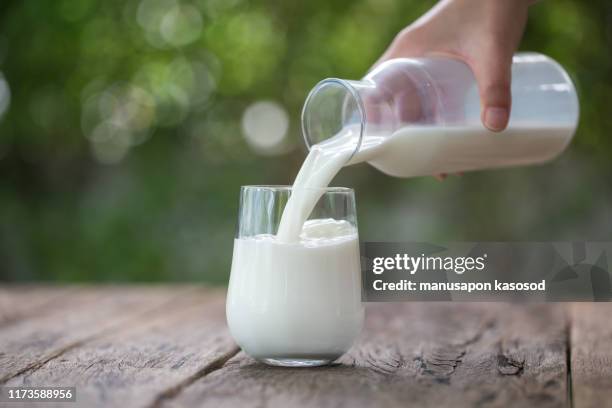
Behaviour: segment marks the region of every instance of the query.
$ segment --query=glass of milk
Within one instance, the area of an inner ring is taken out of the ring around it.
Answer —
[[[306,196],[319,197],[305,222],[295,215],[295,221],[301,223],[299,237],[288,241],[276,239],[285,206],[290,196],[297,192],[287,186],[245,186],[241,189],[238,227],[235,240],[226,308],[228,325],[235,340],[246,353],[258,360],[271,365],[295,367],[308,367],[330,364],[348,350],[362,329],[365,310],[361,302],[361,283],[360,260],[354,191],[347,188],[307,189],[299,192]]]

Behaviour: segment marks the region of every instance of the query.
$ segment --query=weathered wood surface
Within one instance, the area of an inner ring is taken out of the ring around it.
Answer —
[[[222,364],[238,352],[227,331],[223,318],[224,298],[222,293],[201,289],[170,297],[172,301],[135,321],[119,326],[115,330],[95,337],[49,361],[38,369],[12,378],[5,386],[52,384],[77,387],[80,405],[88,407],[144,407],[152,405],[156,399],[164,395],[171,395],[206,373],[208,366]]]
[[[571,358],[572,394],[575,407],[589,407],[598,408],[612,405],[612,305],[605,303],[580,303],[571,305]]]
[[[42,365],[66,351],[118,327],[140,319],[148,313],[153,313],[184,293],[194,290],[189,286],[170,291],[163,287],[149,287],[139,288],[116,286],[117,287],[83,288],[65,296],[45,309],[43,313],[30,315],[29,318],[14,319],[0,329],[0,383],[5,382],[15,376],[37,369]],[[38,290],[25,293],[21,302],[12,302],[10,304],[35,303],[38,298]],[[4,315],[14,315],[5,311]]]
[[[24,319],[36,315],[41,315],[52,309],[57,303],[61,302],[63,296],[68,294],[76,289],[75,287],[49,287],[28,285],[22,286],[10,286],[0,287],[0,328],[20,319]],[[35,297],[29,296],[33,293],[37,293]]]
[[[192,286],[156,286],[68,287],[5,287],[0,288],[0,384],[8,386],[76,386],[78,402],[62,404],[67,407],[354,407],[367,406],[480,407],[531,406],[560,407],[612,407],[612,304],[563,304],[517,305],[489,303],[429,303],[369,304],[365,330],[353,349],[334,366],[312,369],[290,369],[266,367],[238,351],[225,326],[223,290]],[[5,406],[17,407],[21,404],[10,403]]]
[[[566,367],[565,317],[561,310],[547,305],[525,307],[500,304],[405,303],[370,305],[365,332],[357,346],[335,366],[313,370],[268,368],[241,354],[213,373],[194,384],[163,406],[244,407],[266,406],[275,407],[303,406],[308,407],[370,407],[374,406],[401,407],[410,406],[443,407],[506,406],[526,407],[532,406],[565,407],[567,402]]]

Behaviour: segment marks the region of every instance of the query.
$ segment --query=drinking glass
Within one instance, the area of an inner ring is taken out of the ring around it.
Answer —
[[[294,190],[288,186],[245,186],[241,188],[237,233],[235,238],[231,272],[226,307],[228,325],[235,340],[246,353],[258,360],[271,365],[297,367],[307,367],[329,364],[348,350],[361,330],[365,311],[361,301],[361,275],[354,190],[346,188],[309,189],[308,194],[316,194],[320,197],[296,242],[280,242],[275,238],[285,205]]]

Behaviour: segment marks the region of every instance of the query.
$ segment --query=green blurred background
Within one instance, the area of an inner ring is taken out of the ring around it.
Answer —
[[[38,1],[2,0],[0,7],[0,279],[6,281],[200,281],[224,284],[228,278],[240,185],[251,184],[290,184],[305,154],[299,127],[299,112],[308,90],[324,77],[360,78],[398,31],[428,9],[435,2],[411,0],[290,1],[206,0],[77,0]],[[573,143],[562,157],[545,166],[472,173],[438,182],[432,178],[392,179],[363,164],[343,171],[333,184],[356,188],[361,240],[461,241],[466,240],[611,240],[612,230],[612,4],[609,0],[541,1],[532,7],[522,49],[547,53],[567,68],[577,84],[581,102],[581,123]]]

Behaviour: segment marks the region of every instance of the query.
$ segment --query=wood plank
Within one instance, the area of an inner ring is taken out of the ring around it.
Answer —
[[[206,373],[210,366],[220,366],[239,351],[228,333],[225,322],[225,302],[224,291],[197,290],[176,300],[163,309],[140,320],[133,325],[128,326],[68,351],[59,358],[53,360],[31,373],[13,378],[5,385],[10,386],[33,386],[37,385],[76,386],[79,406],[92,407],[124,406],[129,407],[144,407],[152,405],[161,394],[170,396]]]
[[[571,368],[572,392],[574,407],[580,408],[612,406],[612,303],[578,303],[571,305]]]
[[[429,407],[528,406],[563,407],[567,406],[566,336],[566,316],[563,310],[552,305],[518,305],[483,303],[476,304],[425,303],[369,304],[365,331],[351,352],[333,366],[314,369],[271,368],[258,363],[241,353],[222,367],[197,381],[174,398],[161,401],[161,406],[168,407],[196,406],[201,407],[363,407],[380,406],[391,407],[420,406]]]
[[[102,286],[86,288],[66,297],[60,307],[54,308],[53,312],[37,315],[3,328],[0,334],[0,384],[16,376],[37,368],[49,360],[55,358],[68,350],[103,334],[117,329],[148,313],[152,313],[170,302],[174,299],[194,290],[193,287],[181,287],[171,288],[159,286],[136,287],[132,286]]]
[[[62,304],[63,298],[73,292],[80,288],[77,286],[58,286],[36,285],[0,285],[0,329],[19,320],[24,320],[29,317],[51,312],[56,307]]]

